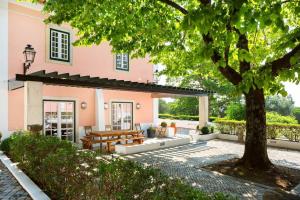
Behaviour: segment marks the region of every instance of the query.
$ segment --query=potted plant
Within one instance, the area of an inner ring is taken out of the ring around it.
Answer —
[[[165,122],[161,122],[161,127],[167,127],[167,123]]]
[[[176,133],[176,123],[175,122],[171,122],[170,127],[174,128],[174,136]]]
[[[147,137],[150,138],[154,138],[155,136],[156,129],[154,127],[150,126],[147,130]]]
[[[206,126],[205,126],[201,128],[201,131],[203,135],[211,133],[210,132],[210,131],[208,127]]]

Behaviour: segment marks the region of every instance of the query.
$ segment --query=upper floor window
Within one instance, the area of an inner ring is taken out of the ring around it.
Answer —
[[[116,54],[116,69],[119,70],[129,71],[129,54],[125,53],[126,54]]]
[[[50,28],[50,59],[52,60],[56,60],[66,62],[70,62],[70,33],[68,32],[63,31]]]

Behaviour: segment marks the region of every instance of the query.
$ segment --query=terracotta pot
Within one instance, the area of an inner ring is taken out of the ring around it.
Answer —
[[[174,135],[176,135],[176,124],[171,124],[170,127],[174,128]]]

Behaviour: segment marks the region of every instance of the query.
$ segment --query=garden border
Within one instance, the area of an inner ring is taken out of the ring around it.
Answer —
[[[15,178],[22,187],[30,196],[33,200],[50,200],[50,198],[33,182],[22,170],[18,168],[16,163],[13,163],[1,150],[0,153],[0,159],[5,166]]]

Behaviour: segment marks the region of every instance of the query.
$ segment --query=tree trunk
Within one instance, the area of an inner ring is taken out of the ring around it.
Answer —
[[[248,167],[260,170],[264,170],[269,169],[272,164],[271,163],[268,157],[267,150],[266,127],[266,121],[265,102],[264,93],[263,89],[250,89],[249,93],[245,95],[246,99],[246,134],[245,149],[244,154],[240,161],[241,164]]]

